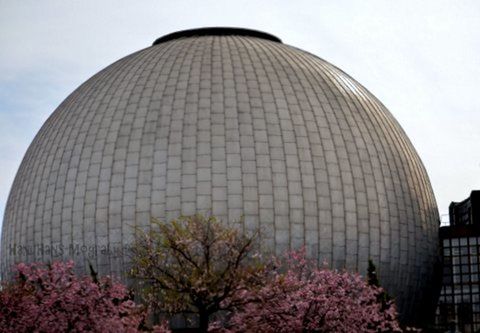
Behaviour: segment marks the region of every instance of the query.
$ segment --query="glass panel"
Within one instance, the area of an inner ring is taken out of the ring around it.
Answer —
[[[474,317],[474,323],[475,321],[474,327],[474,331],[477,332],[480,328],[480,324],[477,323],[480,322],[480,314],[475,314]]]
[[[480,295],[476,294],[473,294],[472,297],[472,302],[474,303],[478,303],[480,299]]]

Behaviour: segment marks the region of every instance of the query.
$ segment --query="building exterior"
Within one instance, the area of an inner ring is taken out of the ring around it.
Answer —
[[[411,318],[422,304],[438,251],[438,210],[426,171],[410,140],[386,107],[366,89],[340,69],[309,53],[284,44],[276,37],[258,31],[228,28],[207,28],[179,32],[159,38],[152,46],[121,59],[93,76],[70,95],[48,119],[30,146],[19,169],[8,199],[3,225],[1,269],[5,272],[13,262],[74,258],[81,270],[90,261],[100,273],[122,274],[128,268],[128,256],[123,252],[133,238],[133,227],[148,228],[152,216],[165,220],[184,214],[210,213],[245,230],[263,230],[262,246],[279,254],[291,247],[305,246],[309,255],[336,267],[366,273],[369,258],[375,263],[383,286],[396,298],[404,318]]]
[[[440,227],[440,241],[442,245],[443,261],[443,276],[442,287],[437,309],[437,324],[440,328],[463,332],[478,332],[480,328],[480,280],[479,276],[480,260],[480,191],[472,191],[470,197],[460,202],[452,202],[449,207],[450,226]]]

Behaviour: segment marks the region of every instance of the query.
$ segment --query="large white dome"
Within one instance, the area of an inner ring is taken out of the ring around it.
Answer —
[[[438,212],[427,174],[409,139],[388,110],[362,86],[342,71],[316,56],[282,43],[272,35],[240,29],[210,28],[177,33],[161,38],[152,46],[121,59],[95,75],[72,93],[55,111],[42,127],[26,153],[13,185],[5,213],[2,236],[2,271],[17,261],[49,261],[55,253],[60,259],[71,256],[70,245],[80,252],[74,258],[82,268],[88,260],[102,273],[121,273],[127,265],[126,256],[100,252],[94,255],[81,246],[109,246],[114,252],[130,242],[134,226],[148,226],[152,216],[165,220],[182,214],[211,213],[227,221],[237,220],[244,215],[244,229],[263,228],[263,245],[280,253],[287,248],[305,245],[309,254],[336,267],[365,273],[369,257],[376,263],[382,284],[397,298],[404,315],[414,311],[431,276],[437,248]]]

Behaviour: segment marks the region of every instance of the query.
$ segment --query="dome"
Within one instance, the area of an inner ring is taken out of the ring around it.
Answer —
[[[366,273],[369,258],[376,264],[382,285],[396,298],[402,313],[408,316],[420,302],[432,274],[437,252],[438,211],[428,176],[417,153],[403,130],[385,106],[361,85],[335,66],[309,53],[281,43],[280,39],[262,32],[229,28],[208,28],[178,32],[159,38],[152,46],[132,54],[108,66],[81,85],[53,112],[34,139],[25,155],[12,186],[4,216],[1,249],[1,266],[3,273],[15,262],[74,258],[80,268],[88,267],[88,261],[103,274],[121,274],[129,264],[126,248],[132,239],[135,227],[148,228],[151,216],[163,220],[199,212],[215,215],[246,230],[262,229],[262,246],[279,254],[290,248],[305,246],[308,254],[335,267]]]

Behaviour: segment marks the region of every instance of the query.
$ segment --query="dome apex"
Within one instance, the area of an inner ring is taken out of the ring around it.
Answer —
[[[275,36],[268,33],[256,30],[243,28],[229,27],[203,27],[205,28],[200,28],[177,31],[163,36],[155,40],[152,45],[158,45],[158,44],[173,40],[187,37],[210,36],[225,36],[229,35],[254,37],[258,38],[272,41],[282,43],[281,39]]]

